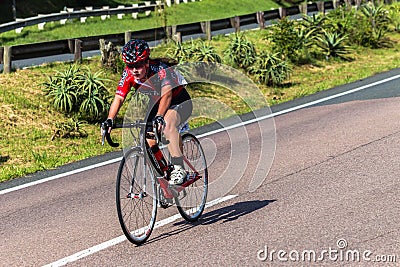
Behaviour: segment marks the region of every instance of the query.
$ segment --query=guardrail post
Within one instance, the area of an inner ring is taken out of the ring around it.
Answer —
[[[82,41],[78,39],[75,39],[74,52],[74,61],[80,63],[82,62]]]
[[[119,14],[117,14],[117,18],[119,19],[123,19],[123,18],[125,14],[123,13]],[[121,6],[120,4],[117,8],[122,9],[126,7],[122,5]]]
[[[324,1],[321,1],[316,3],[317,4],[317,8],[320,13],[325,14],[325,10]]]
[[[75,43],[74,39],[68,39],[68,46],[70,53],[71,53],[73,54],[75,50]]]
[[[176,42],[180,44],[182,43],[182,37],[181,32],[176,32],[173,36],[173,40]]]
[[[306,16],[307,12],[307,2],[303,3],[302,2],[299,6],[299,9],[301,14],[305,14]]]
[[[240,31],[240,18],[239,16],[235,16],[235,17],[230,19],[231,25],[235,30],[236,33]]]
[[[66,24],[67,19],[61,19],[60,22],[61,26],[62,25]],[[65,14],[68,12],[66,11],[60,11],[61,14]]]
[[[279,14],[281,19],[285,17],[286,17],[287,13],[287,12],[286,8],[282,7],[279,7]]]
[[[258,11],[256,14],[257,19],[257,23],[259,24],[260,29],[264,29],[265,28],[265,24],[264,13],[263,11]]]
[[[132,39],[132,32],[130,31],[126,31],[125,34],[124,40],[125,38],[125,43],[126,43],[130,40]]]
[[[12,65],[12,47],[10,46],[5,46],[4,48],[3,69],[3,73],[7,74],[10,73],[11,73]]]
[[[206,35],[207,40],[211,40],[212,39],[211,26],[211,21],[204,21],[206,22],[201,22],[201,26],[203,31]]]
[[[332,1],[333,5],[333,8],[336,9],[337,9],[340,4],[340,1],[338,0],[334,0]]]
[[[177,26],[175,25],[174,24],[171,28],[171,37],[173,38],[177,32]]]
[[[166,26],[165,29],[166,39],[169,40],[171,39],[173,35],[172,33],[173,29],[172,31],[172,26]]]

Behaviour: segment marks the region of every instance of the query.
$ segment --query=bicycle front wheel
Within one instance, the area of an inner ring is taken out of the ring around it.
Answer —
[[[145,242],[149,237],[154,227],[156,219],[157,208],[156,189],[155,179],[151,168],[145,163],[145,156],[140,148],[133,148],[127,152],[121,161],[117,177],[116,190],[116,199],[117,211],[120,224],[125,235],[130,242],[139,245]]]
[[[204,210],[206,202],[208,189],[208,172],[206,160],[204,152],[198,139],[194,135],[187,133],[182,136],[183,150],[182,150],[185,160],[185,168],[188,173],[189,177],[200,177],[199,179],[184,189],[175,200],[179,212],[184,219],[190,222],[194,222],[200,217]]]

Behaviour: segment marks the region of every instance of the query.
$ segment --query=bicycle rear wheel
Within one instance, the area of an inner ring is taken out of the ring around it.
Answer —
[[[184,219],[190,222],[194,222],[200,217],[203,212],[205,207],[208,189],[208,170],[204,152],[198,139],[194,135],[187,133],[182,136],[183,150],[183,156],[189,161],[185,163],[185,169],[188,173],[189,177],[193,177],[197,175],[201,176],[201,178],[185,188],[175,200],[179,212]]]
[[[128,240],[133,243],[139,245],[145,242],[149,237],[154,227],[156,219],[157,207],[156,188],[155,179],[151,167],[145,163],[145,156],[140,148],[133,148],[127,152],[121,161],[117,177],[116,190],[116,199],[117,211],[120,224],[123,231]]]

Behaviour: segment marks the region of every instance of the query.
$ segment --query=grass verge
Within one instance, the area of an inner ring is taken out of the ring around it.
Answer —
[[[0,181],[5,181],[39,171],[54,168],[60,165],[116,150],[110,147],[100,145],[99,125],[88,125],[84,128],[88,135],[86,138],[64,139],[57,139],[51,140],[57,122],[69,120],[61,114],[53,110],[44,99],[41,87],[47,76],[54,74],[56,70],[63,71],[68,68],[69,63],[59,63],[30,69],[20,70],[8,75],[0,74],[0,83],[3,87],[0,91],[0,104],[3,111],[0,115],[0,121],[2,121],[3,129],[0,133]],[[355,48],[350,56],[354,59],[350,62],[342,61],[320,61],[310,64],[296,67],[290,79],[283,88],[276,88],[259,85],[269,104],[273,105],[364,78],[381,72],[400,67],[400,59],[399,46],[395,44],[394,48],[379,49]],[[212,97],[229,104],[237,113],[247,112],[246,108],[236,97],[229,97],[217,87],[210,87],[196,88],[196,96]],[[111,80],[107,83],[110,93],[114,92],[120,75],[105,71],[103,76]],[[213,39],[212,43],[220,52],[228,46],[228,38],[220,36]],[[262,48],[263,43],[258,31],[250,31],[245,34],[249,39],[255,42],[258,48]],[[96,57],[92,59],[84,60],[83,65],[87,65],[93,72],[100,69],[100,59]],[[167,44],[155,49],[153,53],[154,57],[164,55],[168,48]],[[394,42],[400,43],[400,34],[396,32],[391,38]],[[122,119],[124,110],[119,113]],[[118,138],[118,131],[114,136]]]

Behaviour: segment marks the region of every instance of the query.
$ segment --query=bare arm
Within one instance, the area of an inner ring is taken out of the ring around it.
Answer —
[[[116,95],[111,105],[109,110],[108,119],[110,119],[114,120],[118,112],[124,101],[124,98],[122,96]]]
[[[113,122],[118,112],[124,101],[124,99],[122,96],[116,95],[110,107],[109,112],[107,119],[111,119]],[[111,128],[112,127],[108,128],[108,133],[111,133]],[[102,133],[103,135],[103,132]]]

